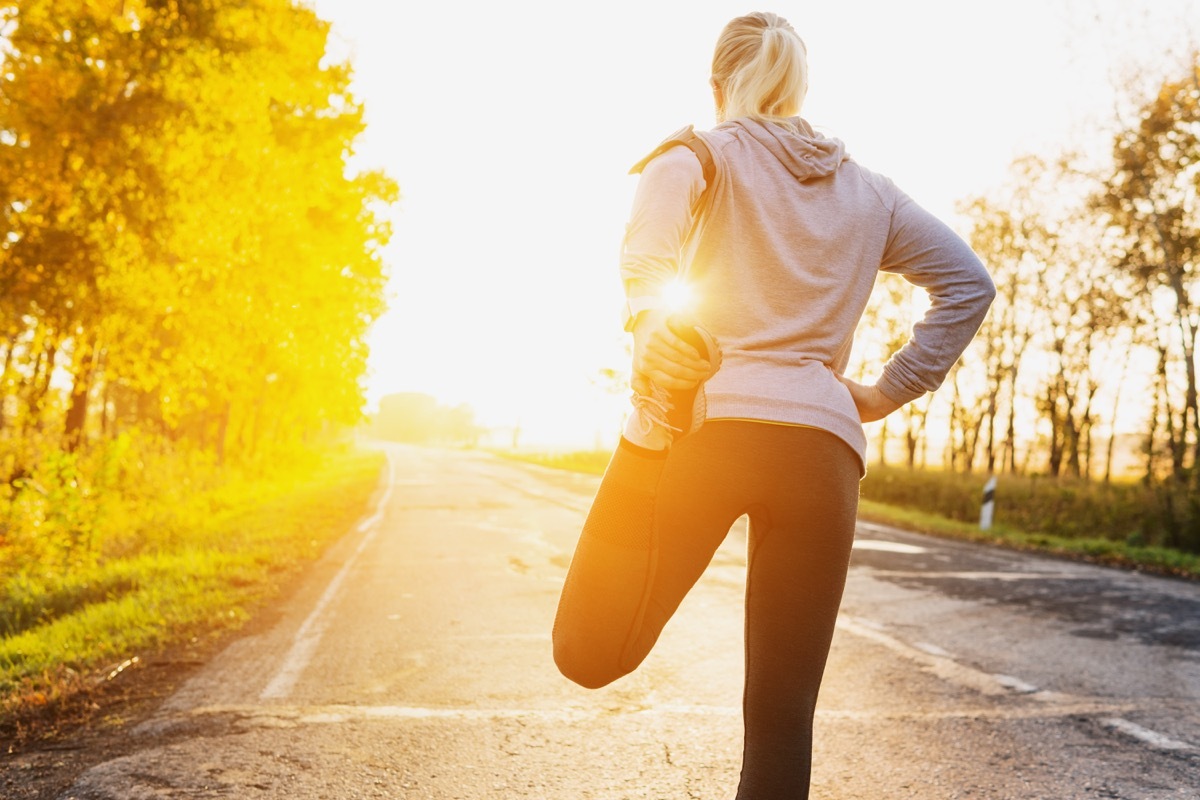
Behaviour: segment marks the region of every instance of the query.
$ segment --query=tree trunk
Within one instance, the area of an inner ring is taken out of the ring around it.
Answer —
[[[928,414],[928,398],[908,403],[904,408],[905,429],[904,440],[906,451],[906,462],[909,470],[913,470],[916,466],[918,449],[924,445],[924,430]],[[921,409],[918,403],[924,403],[925,409]]]
[[[1169,363],[1169,345],[1159,340],[1156,345],[1159,351],[1158,367],[1156,377],[1156,394],[1162,406],[1162,422],[1166,437],[1171,466],[1171,476],[1177,478],[1182,474],[1184,453],[1186,449],[1183,439],[1187,432],[1177,433],[1174,412],[1169,385],[1168,367]]]
[[[43,402],[48,390],[57,355],[57,345],[53,340],[46,347],[37,349],[34,366],[29,383],[29,391],[27,403],[27,413],[22,425],[22,433],[35,428],[40,428]]]
[[[75,451],[82,442],[88,403],[93,377],[96,371],[96,362],[97,350],[89,340],[84,339],[78,347],[69,407],[65,419],[63,446],[69,451]]]
[[[1009,474],[1017,474],[1015,454],[1016,449],[1015,434],[1015,415],[1017,392],[1016,387],[1017,377],[1016,358],[1009,373],[1009,389],[1007,423],[1004,446],[1004,461],[1001,466],[1007,469]]]
[[[1160,356],[1158,368],[1154,380],[1154,389],[1144,450],[1146,456],[1145,471],[1143,478],[1143,484],[1149,486],[1154,484],[1156,464],[1156,448],[1163,401],[1162,396],[1163,392],[1162,385],[1163,360],[1166,356],[1160,351]]]
[[[115,419],[112,418],[115,412],[112,395],[113,381],[106,376],[104,382],[104,384],[100,414],[101,437],[105,439],[115,438],[116,432]]]
[[[995,426],[998,409],[999,382],[991,388],[986,416],[987,432],[985,443],[986,473],[990,475],[994,474],[996,461],[995,434]]]
[[[957,363],[951,371],[951,407],[949,417],[949,429],[944,460],[947,471],[954,472],[957,468],[958,447],[957,436],[959,426],[961,422],[960,399],[958,379],[958,372],[959,366]]]
[[[3,368],[0,372],[0,433],[4,430],[6,423],[6,400],[8,395],[6,390],[7,384],[8,374],[11,367],[12,358],[15,347],[15,337],[8,340]]]
[[[1081,445],[1080,427],[1076,420],[1075,408],[1076,404],[1075,392],[1069,389],[1064,394],[1065,405],[1063,417],[1063,454],[1068,474],[1074,477],[1080,477],[1081,473],[1080,453]]]
[[[1192,462],[1193,467],[1200,466],[1200,402],[1198,398],[1195,353],[1197,337],[1197,327],[1193,319],[1190,301],[1179,269],[1170,269],[1170,284],[1174,292],[1176,301],[1176,314],[1181,340],[1186,381],[1186,391],[1180,439],[1187,440],[1190,431],[1193,437],[1193,447]]]
[[[1092,407],[1097,385],[1089,382],[1080,425],[1080,434],[1082,449],[1082,457],[1083,477],[1090,481],[1092,476],[1093,434],[1092,436],[1093,420]]]
[[[231,413],[231,402],[226,401],[219,415],[217,423],[216,443],[216,452],[218,464],[223,466],[225,464],[226,452],[226,443]]]
[[[1132,338],[1122,361],[1122,368],[1117,383],[1110,420],[1110,434],[1106,450],[1105,461],[1104,483],[1108,484],[1111,480],[1114,445],[1117,434],[1116,427],[1121,396],[1133,343]]]
[[[1060,474],[1063,455],[1063,448],[1059,406],[1059,391],[1058,378],[1047,383],[1042,408],[1043,412],[1050,425],[1047,460],[1047,471],[1050,476],[1056,477]]]

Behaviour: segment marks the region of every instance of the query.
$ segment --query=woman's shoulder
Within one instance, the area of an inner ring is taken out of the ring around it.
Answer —
[[[697,160],[703,160],[697,151],[700,147],[707,149],[703,141],[695,130],[693,125],[686,125],[665,138],[647,154],[631,167],[630,174],[641,174],[649,164],[659,158],[681,147],[686,149],[673,155],[677,157],[682,156],[684,152],[691,151]]]
[[[671,175],[686,183],[703,182],[703,186],[711,185],[715,177],[716,167],[711,147],[695,130],[693,125],[687,125],[669,136],[633,166],[629,174],[640,174]]]
[[[875,193],[879,200],[886,208],[891,209],[895,206],[897,201],[903,194],[892,179],[863,165],[854,159],[847,156],[840,169],[843,174],[852,174]]]

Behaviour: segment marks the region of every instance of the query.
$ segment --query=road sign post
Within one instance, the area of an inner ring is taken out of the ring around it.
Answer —
[[[994,516],[995,493],[997,482],[996,476],[991,475],[984,486],[979,525],[981,530],[986,531],[992,527]]]

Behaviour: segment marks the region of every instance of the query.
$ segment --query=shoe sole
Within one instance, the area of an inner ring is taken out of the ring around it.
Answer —
[[[671,408],[667,415],[670,425],[685,434],[691,432],[696,396],[703,382],[688,390],[670,391]],[[703,359],[711,361],[712,356],[704,338],[692,325],[680,325],[668,319],[668,326],[672,332],[694,347]]]

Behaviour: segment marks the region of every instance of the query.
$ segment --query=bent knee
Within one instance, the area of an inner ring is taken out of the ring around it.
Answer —
[[[582,687],[590,689],[598,689],[629,673],[630,669],[622,668],[617,658],[610,657],[606,658],[596,652],[572,645],[556,635],[553,650],[555,664],[563,676]]]

